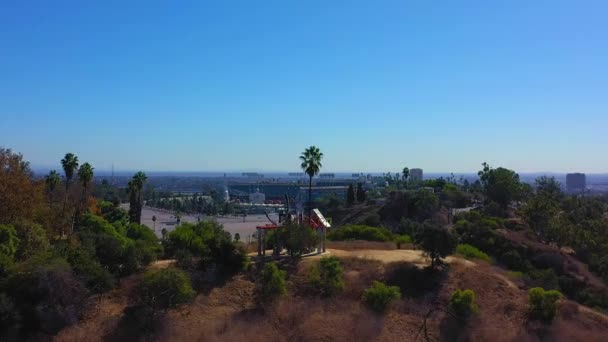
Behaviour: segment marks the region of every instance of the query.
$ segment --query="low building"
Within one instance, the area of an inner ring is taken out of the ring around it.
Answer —
[[[409,180],[413,182],[421,182],[423,179],[423,170],[419,168],[412,168],[414,169],[410,169]]]
[[[249,194],[249,202],[253,204],[264,204],[266,200],[266,198],[265,194],[259,191],[259,189],[256,189],[256,192]]]

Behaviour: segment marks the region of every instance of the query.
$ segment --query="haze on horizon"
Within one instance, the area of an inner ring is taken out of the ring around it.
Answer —
[[[308,146],[317,145],[325,155],[322,172],[396,172],[404,166],[424,168],[425,172],[476,172],[484,161],[523,172],[608,172],[608,133],[608,25],[606,1],[509,1],[501,4],[479,0],[435,3],[423,1],[312,1],[288,3],[276,1],[193,2],[179,6],[164,1],[87,3],[62,1],[1,2],[0,12],[0,145],[22,153],[36,167],[56,167],[64,154],[71,151],[100,170],[109,170],[113,163],[119,170],[191,171],[270,170],[298,171],[298,155]]]

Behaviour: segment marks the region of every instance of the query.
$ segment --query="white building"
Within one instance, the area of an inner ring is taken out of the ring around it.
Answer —
[[[264,204],[265,202],[265,194],[260,192],[257,188],[255,193],[250,193],[249,195],[249,199],[250,203],[257,204]]]
[[[414,169],[410,169],[410,171],[409,180],[415,182],[419,182],[423,180],[423,170],[418,168],[412,168]]]

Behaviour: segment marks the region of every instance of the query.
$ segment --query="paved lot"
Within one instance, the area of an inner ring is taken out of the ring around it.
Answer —
[[[232,234],[239,233],[243,241],[246,241],[247,237],[255,232],[256,226],[270,223],[264,215],[250,215],[243,219],[243,217],[211,217],[203,215],[197,216],[182,214],[181,221],[195,223],[199,220],[215,219],[220,223],[224,225],[224,229]],[[142,224],[154,229],[155,232],[160,238],[162,229],[164,228],[171,232],[176,226],[176,219],[174,216],[174,212],[147,207],[142,209]],[[128,211],[128,204],[121,206]],[[152,220],[152,216],[156,216],[156,224]],[[273,220],[279,218],[273,216]]]

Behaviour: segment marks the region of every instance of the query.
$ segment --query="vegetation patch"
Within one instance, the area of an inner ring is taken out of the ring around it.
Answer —
[[[330,296],[343,290],[345,286],[343,275],[343,271],[340,260],[334,256],[327,257],[320,258],[319,264],[311,268],[308,276],[310,284],[315,291],[323,296]]]
[[[259,303],[264,303],[271,302],[284,295],[287,293],[286,286],[286,276],[287,272],[283,270],[280,270],[275,262],[267,262],[265,265],[256,282],[256,288],[255,292],[256,298]]]
[[[387,229],[379,227],[374,227],[362,225],[348,225],[336,229],[331,231],[327,236],[328,239],[333,241],[356,240],[379,241],[391,241],[393,238],[392,233]]]
[[[473,290],[467,289],[466,290],[458,289],[452,293],[449,304],[450,309],[457,315],[464,318],[471,316],[472,314],[476,314],[479,310],[477,305],[475,302],[475,294]]]
[[[200,267],[204,269],[213,264],[219,267],[220,271],[226,274],[233,274],[245,268],[248,261],[245,251],[234,242],[228,232],[224,231],[222,225],[213,221],[203,221],[196,224],[184,223],[179,226],[168,234],[167,238],[163,242],[168,257],[178,257],[180,263],[187,262],[187,258],[188,252],[191,256],[200,258]]]
[[[539,287],[530,289],[528,292],[529,298],[529,313],[531,318],[549,322],[556,316],[557,310],[557,301],[561,299],[563,296],[559,291],[553,290],[549,290],[547,291]]]
[[[378,281],[374,281],[371,287],[365,290],[363,295],[363,299],[369,307],[378,312],[384,312],[392,301],[400,299],[401,295],[399,287],[395,286],[388,286],[383,283]]]
[[[491,258],[485,253],[473,246],[468,244],[459,244],[456,248],[456,252],[464,257],[464,258],[469,259],[475,259],[482,260],[487,262],[491,262]]]
[[[413,242],[412,238],[408,235],[398,235],[394,238],[395,244],[396,242],[397,249],[401,249],[403,245],[410,244]]]
[[[178,306],[189,301],[194,297],[195,293],[192,287],[189,275],[183,271],[173,267],[169,267],[161,270],[153,270],[146,272],[139,289],[139,298],[141,303],[155,310],[159,309],[164,310]]]

